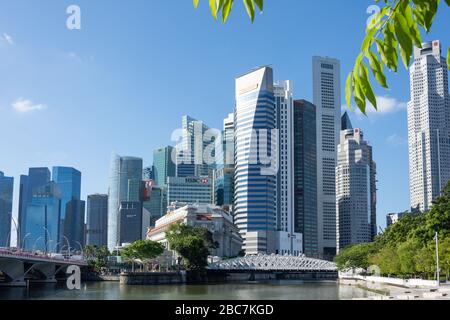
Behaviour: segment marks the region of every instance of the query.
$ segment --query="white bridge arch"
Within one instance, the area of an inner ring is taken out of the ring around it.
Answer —
[[[216,262],[209,265],[208,269],[212,270],[235,271],[272,271],[301,272],[316,271],[321,272],[336,272],[337,270],[336,264],[332,262],[300,256],[278,255],[273,254],[271,255],[253,255]]]

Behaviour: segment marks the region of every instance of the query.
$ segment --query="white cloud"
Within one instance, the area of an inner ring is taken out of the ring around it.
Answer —
[[[70,52],[66,54],[67,58],[71,60],[73,60],[79,63],[83,62],[82,61],[82,59],[77,53],[73,52]]]
[[[407,108],[407,103],[398,100],[398,99],[387,96],[376,96],[378,106],[376,110],[370,103],[371,102],[367,102],[366,113],[369,117],[372,116],[383,116],[389,114],[395,113],[399,111],[406,110]],[[363,116],[362,112],[359,111],[356,106],[354,106],[356,110],[356,115]],[[347,106],[342,106],[342,109],[348,110]]]
[[[2,40],[6,42],[6,43],[10,45],[14,45],[14,42],[12,37],[6,33],[3,33],[2,36]]]
[[[30,100],[22,98],[18,99],[12,103],[12,106],[14,110],[20,113],[26,113],[30,112],[43,110],[47,108],[47,106],[42,104],[36,104],[34,103]]]
[[[386,140],[387,144],[393,147],[397,147],[405,145],[408,143],[407,139],[398,135],[399,134],[391,134]]]

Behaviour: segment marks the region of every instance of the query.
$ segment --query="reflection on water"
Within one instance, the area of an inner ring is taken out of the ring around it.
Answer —
[[[278,281],[235,283],[208,285],[179,285],[125,286],[115,282],[92,282],[83,284],[81,291],[69,291],[62,285],[33,285],[30,289],[22,288],[0,288],[0,300],[18,300],[22,299],[39,300],[165,300],[293,300],[331,300],[361,298],[367,297],[369,293],[361,289],[348,286],[341,286],[336,282],[310,282],[282,280]]]

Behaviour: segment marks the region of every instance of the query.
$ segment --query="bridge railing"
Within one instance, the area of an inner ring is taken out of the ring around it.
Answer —
[[[0,248],[0,256],[7,257],[22,259],[32,259],[30,260],[36,259],[45,260],[53,262],[61,262],[78,264],[82,264],[84,265],[88,263],[84,259],[80,260],[76,259],[52,257],[48,254],[30,251],[24,250],[18,249],[20,250],[13,250],[5,248]]]

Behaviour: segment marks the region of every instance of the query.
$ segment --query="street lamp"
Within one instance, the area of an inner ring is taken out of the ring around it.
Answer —
[[[78,241],[76,241],[74,242],[80,246],[80,250],[81,250],[80,252],[83,259],[84,259],[84,250],[82,244]]]
[[[25,239],[33,234],[29,233],[27,233],[24,237],[22,241],[23,241],[21,244],[21,249],[23,249],[25,243]]]
[[[65,236],[62,237],[66,240],[68,248],[69,255],[68,257],[70,260],[71,250],[70,243],[67,237]]]
[[[44,238],[41,236],[37,238],[34,243],[32,251],[34,252],[35,250],[36,245],[39,240]]]

